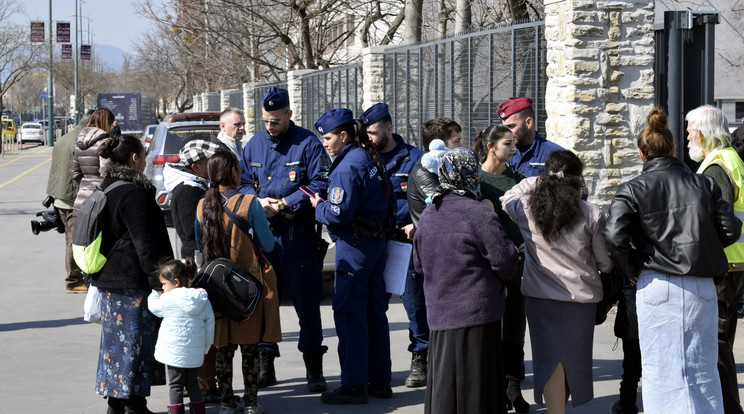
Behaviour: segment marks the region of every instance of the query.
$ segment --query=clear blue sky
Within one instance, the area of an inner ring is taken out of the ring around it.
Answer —
[[[82,34],[87,38],[88,25],[90,21],[93,44],[102,44],[115,46],[129,53],[133,52],[133,43],[138,37],[152,23],[135,12],[134,0],[79,0],[82,10]],[[31,21],[41,20],[45,22],[45,30],[49,20],[49,0],[16,0],[18,5],[23,9],[25,14],[13,16],[13,21],[27,25]],[[75,20],[71,15],[75,13],[75,0],[52,0],[52,17],[54,21],[69,21],[71,25],[71,40],[74,44]]]

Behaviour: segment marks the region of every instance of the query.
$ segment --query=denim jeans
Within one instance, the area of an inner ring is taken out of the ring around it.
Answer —
[[[717,327],[718,323],[716,293],[713,279],[690,276],[674,276],[650,270],[643,270],[638,279],[636,300],[642,361],[642,395],[645,414],[664,414],[669,413],[682,414],[693,413],[710,414],[723,413],[721,386],[717,368]]]

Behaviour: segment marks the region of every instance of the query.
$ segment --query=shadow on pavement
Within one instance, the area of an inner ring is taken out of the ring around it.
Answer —
[[[32,321],[0,324],[0,332],[18,331],[27,329],[56,328],[74,325],[85,325],[90,324],[80,317],[66,319],[54,320]]]

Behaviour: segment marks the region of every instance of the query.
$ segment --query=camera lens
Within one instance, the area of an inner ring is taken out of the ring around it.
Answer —
[[[32,232],[34,235],[38,235],[41,231],[42,232],[48,231],[57,227],[55,223],[51,223],[47,221],[42,222],[40,221],[36,221],[32,220],[31,222]]]

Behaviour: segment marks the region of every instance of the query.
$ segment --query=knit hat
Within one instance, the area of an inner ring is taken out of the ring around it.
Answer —
[[[220,149],[218,145],[206,140],[193,140],[184,145],[184,146],[179,152],[180,162],[186,166],[190,166],[195,163],[203,159],[209,158],[213,155]]]

